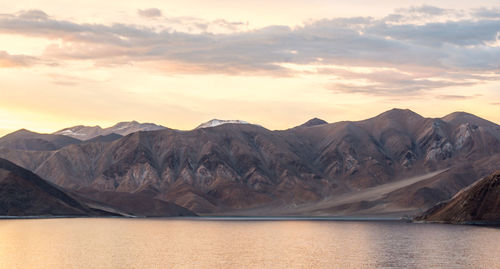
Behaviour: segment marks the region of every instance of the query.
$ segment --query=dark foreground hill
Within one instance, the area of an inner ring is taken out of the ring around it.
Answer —
[[[118,193],[105,194],[104,197],[100,197],[98,193],[92,192],[83,197],[81,193],[71,193],[51,183],[44,180],[35,174],[4,159],[0,159],[0,216],[39,217],[64,216],[135,216],[143,217],[146,216],[160,217],[181,216],[195,216],[194,213],[186,209],[175,204],[155,199],[144,193],[140,194]]]
[[[33,173],[14,164],[4,159],[0,159],[0,216],[79,216],[102,215],[109,215],[90,208],[74,198],[58,187],[42,179]]]
[[[419,220],[437,222],[454,223],[461,224],[465,223],[488,224],[500,224],[500,170],[491,175],[480,180],[456,194],[451,200],[440,203],[429,210],[424,214],[415,219]]]

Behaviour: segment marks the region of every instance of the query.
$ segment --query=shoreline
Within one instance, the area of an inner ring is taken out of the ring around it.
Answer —
[[[108,219],[143,220],[177,220],[200,221],[232,221],[236,222],[241,221],[243,222],[248,221],[256,222],[267,221],[324,221],[347,222],[393,222],[415,224],[429,224],[452,225],[460,225],[484,227],[500,228],[500,222],[480,222],[482,221],[457,223],[440,221],[415,221],[415,220],[403,217],[377,217],[355,216],[181,216],[163,217],[125,216],[0,216],[0,222],[3,220],[38,220],[61,219]]]
[[[407,219],[396,217],[369,217],[347,216],[327,216],[329,217],[321,216],[173,216],[169,217],[165,216],[146,217],[142,216],[132,216],[128,217],[120,216],[0,216],[0,220],[32,219],[74,219],[78,218],[101,219],[107,219],[111,218],[116,219],[140,219],[163,220],[185,220],[208,221],[288,221],[292,220],[317,221],[397,221],[408,222]]]

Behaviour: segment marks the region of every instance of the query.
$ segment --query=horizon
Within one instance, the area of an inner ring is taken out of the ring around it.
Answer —
[[[88,125],[78,124],[73,126],[69,126],[49,132],[38,132],[38,131],[26,128],[22,128],[5,133],[4,134],[0,128],[0,138],[11,133],[23,130],[43,134],[52,134],[56,132],[61,131],[65,129],[79,126],[94,127],[99,127],[103,129],[112,127],[118,124],[122,123],[137,122],[140,124],[154,124],[158,125],[175,130],[184,131],[191,131],[195,129],[202,124],[209,122],[213,120],[241,120],[249,124],[253,125],[257,125],[269,130],[274,131],[281,131],[300,126],[310,120],[315,119],[325,120],[328,124],[333,124],[341,122],[357,122],[371,119],[379,116],[387,112],[395,110],[399,110],[401,111],[408,110],[421,116],[425,118],[436,119],[443,118],[449,115],[456,113],[467,113],[491,122],[495,124],[500,125],[499,123],[483,117],[470,113],[466,111],[454,111],[441,116],[435,117],[431,117],[417,112],[407,108],[391,108],[391,109],[383,111],[369,117],[355,120],[346,119],[337,121],[329,121],[322,118],[317,117],[313,117],[306,120],[287,127],[283,129],[273,129],[256,122],[249,122],[244,119],[218,119],[214,118],[203,122],[198,123],[197,125],[190,129],[180,129],[172,128],[169,126],[163,125],[156,122],[146,121],[144,122],[135,120],[115,122],[114,124],[106,126],[94,125]]]
[[[107,126],[132,119],[142,122],[152,122],[175,129],[188,130],[209,119],[241,119],[276,130],[284,129],[316,117],[333,122],[344,120],[361,120],[395,107],[405,107],[429,117],[439,117],[453,111],[465,111],[500,124],[500,5],[493,0],[465,1],[442,1],[430,4],[425,1],[399,1],[385,0],[374,3],[362,0],[348,2],[315,0],[273,1],[208,1],[190,0],[186,2],[146,0],[140,3],[90,1],[66,3],[60,0],[20,0],[14,5],[1,8],[0,15],[0,77],[2,81],[0,107],[0,135],[24,128],[38,132],[49,133],[74,125]],[[371,7],[364,9],[358,7],[367,4]]]

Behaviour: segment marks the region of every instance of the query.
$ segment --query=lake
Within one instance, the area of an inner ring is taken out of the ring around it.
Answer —
[[[483,227],[433,224],[415,224],[392,221],[333,221],[303,220],[251,221],[167,219],[78,218],[74,219],[44,219],[0,220],[0,268],[290,268],[500,268],[500,229]]]

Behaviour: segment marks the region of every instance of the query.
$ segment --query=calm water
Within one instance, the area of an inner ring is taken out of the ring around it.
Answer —
[[[227,221],[122,219],[46,219],[42,220],[0,220],[0,268],[500,268],[500,229],[464,226],[421,224],[410,224],[394,222],[314,221]]]

